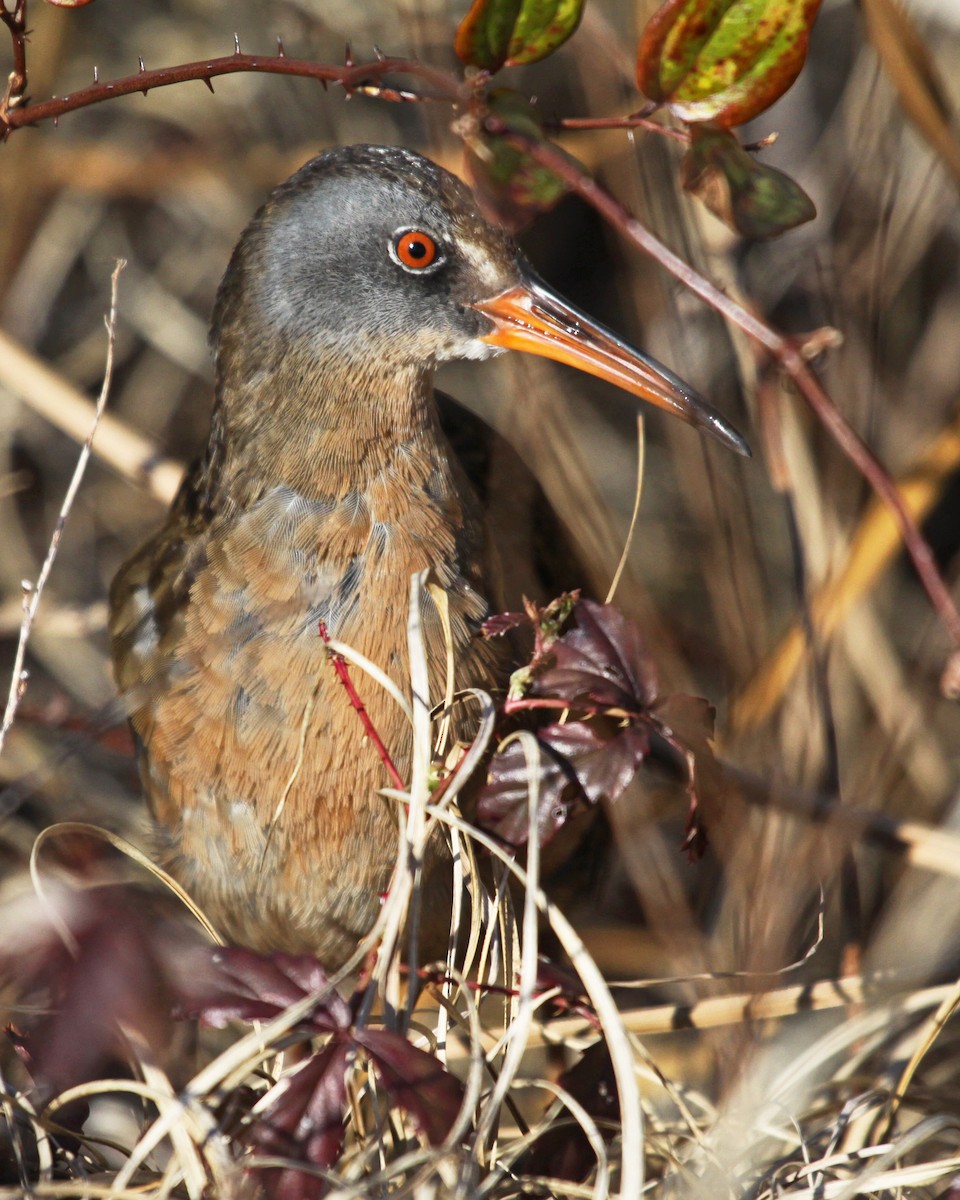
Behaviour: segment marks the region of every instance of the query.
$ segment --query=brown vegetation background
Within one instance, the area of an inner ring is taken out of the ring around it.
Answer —
[[[717,706],[720,753],[757,777],[767,800],[782,801],[792,788],[935,825],[955,823],[957,711],[938,691],[948,645],[905,559],[869,529],[864,553],[883,568],[852,586],[853,603],[817,656],[807,646],[796,674],[764,675],[809,598],[844,569],[872,496],[787,386],[764,374],[789,469],[799,544],[792,544],[787,500],[772,486],[754,413],[759,364],[752,348],[653,264],[630,252],[579,200],[567,199],[523,234],[522,244],[539,271],[573,300],[680,371],[749,436],[756,457],[742,462],[665,417],[649,418],[640,525],[616,601],[640,621],[667,690],[701,694]],[[102,377],[110,276],[117,256],[129,260],[120,285],[117,363],[109,409],[179,460],[195,455],[205,436],[212,385],[206,331],[215,289],[238,233],[272,186],[325,145],[362,141],[405,144],[459,170],[461,153],[443,104],[389,104],[304,80],[239,74],[215,81],[215,95],[196,82],[100,105],[39,129],[18,131],[0,151],[0,326],[92,396]],[[820,13],[804,76],[747,136],[781,131],[765,158],[797,178],[818,204],[818,220],[770,244],[745,246],[677,189],[678,146],[654,135],[617,131],[566,135],[562,142],[676,251],[784,330],[799,333],[830,324],[845,340],[818,364],[834,400],[896,476],[910,472],[933,443],[944,449],[929,477],[937,497],[924,525],[943,571],[954,580],[959,542],[960,316],[958,181],[909,122],[868,38],[859,6],[838,1]],[[766,806],[733,805],[705,863],[690,866],[678,850],[686,804],[681,788],[645,782],[611,814],[620,847],[600,879],[583,883],[578,914],[603,967],[616,976],[780,968],[813,942],[818,883],[824,883],[829,934],[807,970],[820,978],[838,971],[844,945],[860,945],[868,965],[905,967],[920,979],[956,974],[960,888],[905,868],[901,855],[855,845],[863,920],[834,884],[847,840]],[[106,590],[121,561],[162,518],[158,501],[95,461],[73,511],[30,645],[26,707],[3,756],[0,849],[8,876],[23,863],[37,829],[57,819],[92,820],[136,837],[142,821],[132,763],[85,729],[63,727],[61,717],[83,717],[95,732],[117,723],[104,632]],[[348,39],[359,59],[373,47],[453,68],[452,34],[464,4],[239,0],[228,6],[196,0],[100,0],[76,12],[33,4],[29,93],[37,99],[135,70],[231,52],[235,31],[244,50],[272,52],[278,34],[291,54],[339,62]],[[444,369],[438,383],[492,420],[534,469],[579,549],[586,591],[602,599],[619,558],[635,493],[635,409],[612,389],[539,361],[510,357]],[[20,580],[36,578],[78,448],[9,390],[0,389],[0,667],[11,663],[20,621]],[[544,116],[613,115],[637,108],[632,55],[648,5],[593,1],[575,38],[549,61],[511,72],[511,83],[536,95]],[[947,2],[914,13],[954,109],[960,106],[960,26]]]

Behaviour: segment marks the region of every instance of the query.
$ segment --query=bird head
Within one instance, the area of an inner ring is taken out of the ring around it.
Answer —
[[[221,343],[243,341],[245,357],[256,356],[256,343],[308,347],[324,360],[333,356],[369,373],[371,363],[428,368],[443,360],[483,357],[516,348],[566,363],[606,380],[708,432],[738,453],[749,454],[745,441],[679,377],[572,306],[535,275],[509,237],[482,216],[465,184],[424,157],[399,148],[361,145],[331,149],[314,158],[276,189],[240,240],[220,290],[213,324]]]

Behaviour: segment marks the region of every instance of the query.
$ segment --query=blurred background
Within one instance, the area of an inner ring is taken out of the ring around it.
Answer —
[[[691,865],[679,850],[687,802],[681,785],[644,778],[609,816],[617,836],[604,866],[577,883],[576,913],[602,966],[612,976],[780,968],[813,942],[819,884],[823,884],[828,935],[806,970],[819,978],[857,961],[913,967],[924,978],[957,971],[958,888],[906,870],[902,859],[782,813],[777,806],[797,792],[933,824],[955,824],[957,709],[938,690],[949,645],[909,565],[878,520],[864,529],[871,492],[794,394],[724,322],[570,197],[520,235],[537,270],[576,303],[668,363],[704,393],[752,442],[754,460],[741,460],[659,413],[647,420],[642,510],[616,602],[639,621],[666,691],[694,693],[716,705],[718,752],[752,779],[761,807],[726,794],[705,860]],[[180,462],[197,454],[207,434],[212,377],[206,332],[216,286],[240,231],[273,186],[324,146],[362,141],[405,144],[459,171],[461,151],[443,104],[391,104],[290,78],[240,74],[216,80],[214,96],[199,81],[116,100],[13,135],[0,151],[0,324],[9,336],[92,397],[102,382],[110,272],[124,258],[111,412]],[[818,219],[772,243],[746,245],[678,189],[679,145],[657,135],[612,131],[563,134],[562,144],[679,254],[777,327],[797,335],[828,324],[844,338],[816,364],[838,407],[897,477],[919,471],[931,489],[924,527],[948,581],[956,578],[960,505],[960,308],[958,178],[908,120],[855,2],[826,0],[799,83],[745,135],[781,134],[763,159],[791,173],[817,202]],[[93,460],[72,513],[28,649],[29,688],[1,764],[0,850],[8,880],[24,862],[37,830],[55,820],[90,820],[143,841],[143,822],[132,759],[103,734],[118,722],[106,649],[104,600],[116,568],[162,519],[163,504],[109,467]],[[33,1],[29,94],[37,100],[137,70],[231,53],[235,32],[244,51],[272,52],[280,35],[289,55],[339,63],[348,40],[360,62],[376,47],[456,70],[451,39],[465,2],[269,0],[100,0],[74,12]],[[614,389],[538,359],[513,356],[444,368],[438,384],[489,420],[532,468],[573,549],[566,578],[603,600],[622,550],[637,486],[636,408]],[[7,679],[21,619],[21,579],[36,580],[79,447],[6,386],[0,386],[0,664]],[[506,73],[511,85],[536,96],[543,117],[620,115],[639,108],[632,55],[652,3],[591,0],[578,34],[548,61]],[[960,104],[960,9],[950,0],[907,6],[951,106]],[[814,596],[845,573],[855,543],[861,570],[820,604],[835,628],[816,653],[796,637]],[[789,498],[772,485],[755,409],[761,375],[791,484]],[[488,481],[495,509],[533,512],[505,458]],[[518,561],[531,563],[525,528],[511,525]]]

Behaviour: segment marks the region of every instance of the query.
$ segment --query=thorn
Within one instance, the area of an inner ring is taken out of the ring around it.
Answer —
[[[320,81],[324,91],[328,91],[328,80],[322,77]]]
[[[241,49],[239,36],[237,32],[234,32],[234,37],[235,55],[241,55]]]
[[[376,44],[373,47],[374,54],[378,61],[382,62],[386,60],[386,56],[380,48]]]
[[[214,94],[214,88],[211,79],[207,77],[203,77],[203,81],[211,93]]]
[[[282,39],[278,34],[276,41],[277,43],[277,52],[279,57],[285,57],[285,50]]]
[[[94,64],[93,73],[93,80],[95,84],[99,83],[99,76],[98,67]]]
[[[139,69],[139,73],[145,73],[145,68],[144,61],[142,56],[138,56]]]
[[[354,66],[350,42],[348,41],[345,47],[345,66],[350,67]]]

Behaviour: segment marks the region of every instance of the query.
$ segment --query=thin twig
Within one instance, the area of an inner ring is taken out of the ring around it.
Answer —
[[[406,785],[373,723],[350,677],[348,666],[343,657],[329,646],[331,640],[325,621],[320,621],[318,626],[320,637],[327,646],[330,659],[338,677],[346,692],[352,706],[357,713],[365,731],[385,766],[394,786],[400,790],[406,790]]]
[[[650,118],[649,116],[636,114],[622,117],[590,118],[567,118],[547,119],[542,123],[545,129],[575,132],[601,130],[627,130],[640,128],[678,142],[686,146],[690,144],[690,136],[688,132],[670,127]]]
[[[67,519],[71,510],[90,457],[92,442],[108,398],[112,375],[116,332],[117,300],[119,276],[126,264],[121,258],[116,264],[111,279],[111,297],[109,313],[105,321],[108,338],[104,377],[92,424],[83,444],[51,537],[46,557],[35,585],[24,582],[24,611],[5,712],[0,733],[0,754],[26,686],[27,674],[24,667],[26,648],[41,596],[56,557]]]

